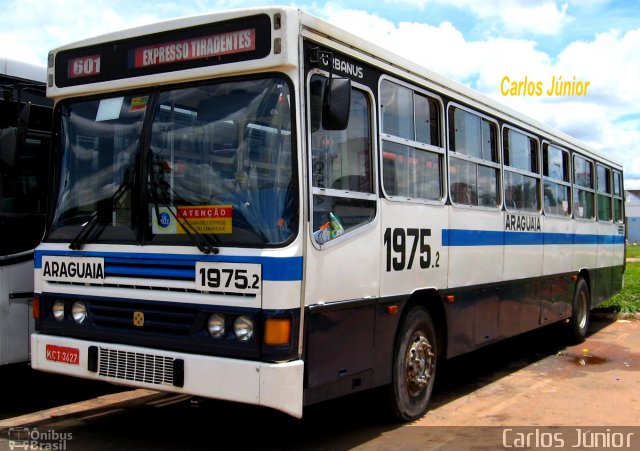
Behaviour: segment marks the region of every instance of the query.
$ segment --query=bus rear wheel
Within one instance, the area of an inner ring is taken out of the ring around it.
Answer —
[[[569,324],[569,330],[567,330],[568,339],[573,343],[577,344],[583,342],[585,339],[587,334],[589,323],[590,301],[589,290],[587,282],[582,278],[580,278],[576,285],[572,308],[572,315]]]
[[[411,421],[423,416],[426,412],[434,383],[437,357],[436,336],[434,325],[428,311],[421,307],[413,307],[403,320],[397,340],[393,359],[392,372],[392,382],[389,392],[389,397],[391,408],[395,418],[401,421]]]

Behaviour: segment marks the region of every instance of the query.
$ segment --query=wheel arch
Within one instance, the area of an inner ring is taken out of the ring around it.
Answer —
[[[436,330],[437,346],[437,355],[441,357],[446,355],[447,347],[447,321],[442,297],[439,291],[434,288],[428,288],[415,291],[409,298],[403,310],[399,325],[403,323],[404,319],[410,310],[415,306],[420,306],[426,309],[431,317],[434,326]]]
[[[575,284],[574,289],[574,293],[578,285],[579,280],[584,279],[587,285],[589,297],[589,303],[590,307],[593,307],[593,299],[592,295],[593,289],[590,272],[587,268],[581,268],[578,273],[578,277]]]

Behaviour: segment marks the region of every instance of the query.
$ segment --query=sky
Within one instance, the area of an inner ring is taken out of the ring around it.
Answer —
[[[640,189],[640,3],[636,0],[418,0],[292,1],[275,3],[296,6],[469,87],[574,137],[622,162],[625,170],[625,189]],[[250,0],[236,1],[191,0],[186,2],[167,0],[0,0],[0,56],[45,65],[49,49],[93,36],[176,17],[243,7],[272,5],[271,1]],[[576,92],[547,95],[554,79],[572,82]],[[528,91],[518,86],[531,86]]]

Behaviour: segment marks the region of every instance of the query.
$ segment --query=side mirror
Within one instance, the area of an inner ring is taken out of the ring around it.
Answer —
[[[345,130],[348,125],[350,109],[351,89],[351,81],[347,78],[338,78],[332,77],[329,78],[327,87],[324,92],[322,108],[322,125],[325,130]]]
[[[18,129],[15,127],[8,127],[0,130],[0,162],[5,163],[3,164],[12,169],[15,165],[15,161],[18,143]]]

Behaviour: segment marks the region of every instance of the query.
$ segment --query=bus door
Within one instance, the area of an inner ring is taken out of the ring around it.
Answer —
[[[343,130],[327,130],[319,117],[320,108],[313,108],[320,103],[328,84],[328,78],[318,73],[308,78],[310,97],[309,125],[310,129],[309,156],[311,193],[305,292],[307,311],[307,387],[312,388],[323,386],[339,379],[345,381],[349,391],[353,385],[364,388],[369,385],[373,362],[375,305],[379,294],[379,277],[380,233],[377,219],[378,203],[376,192],[372,116],[373,101],[370,92],[351,85],[348,127]]]

